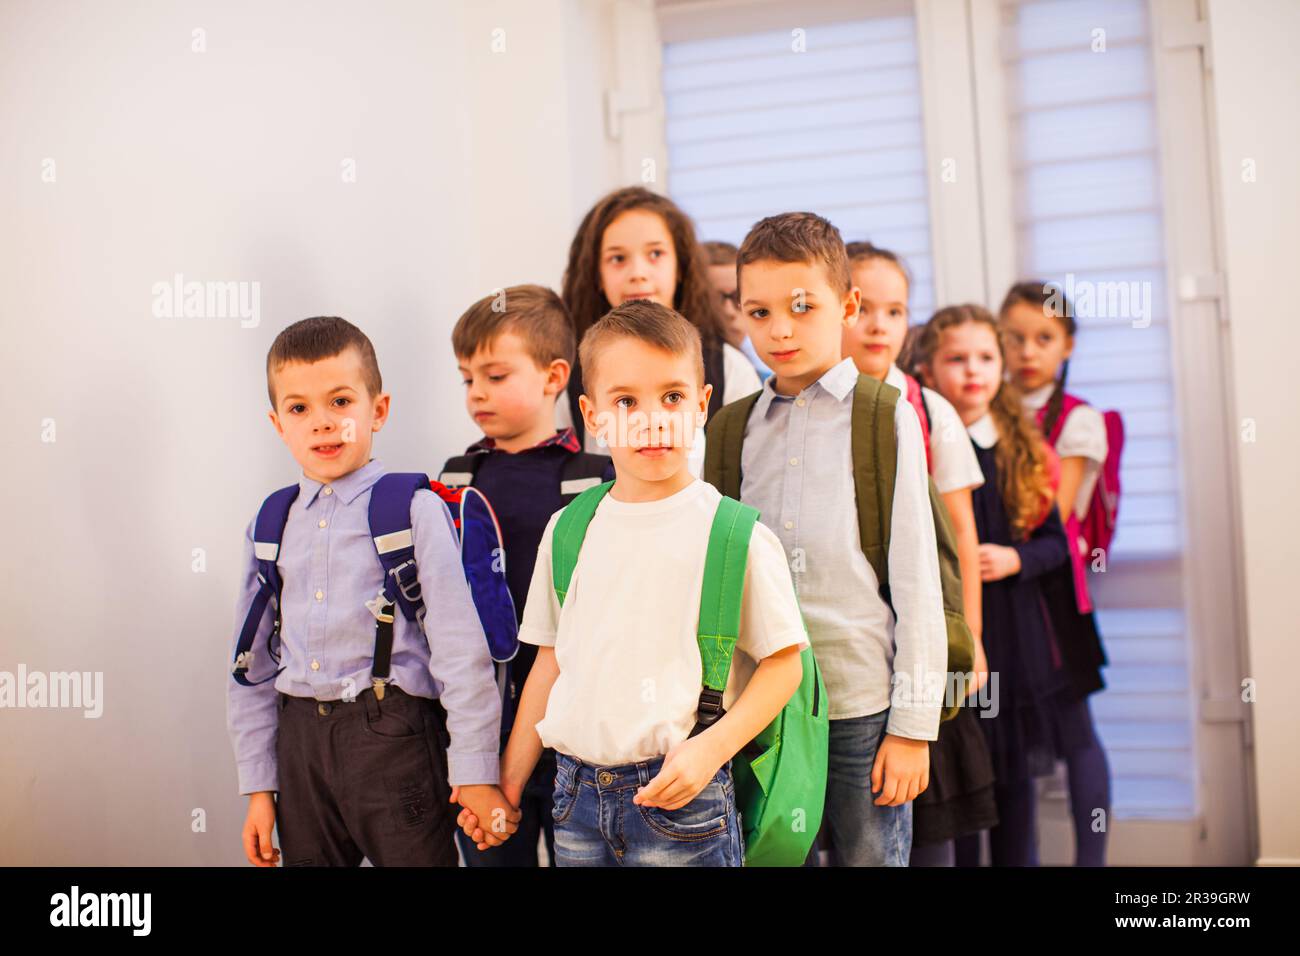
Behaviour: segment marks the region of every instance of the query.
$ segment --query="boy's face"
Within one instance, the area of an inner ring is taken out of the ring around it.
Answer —
[[[370,396],[364,382],[361,354],[354,346],[336,355],[314,362],[289,362],[272,371],[272,382],[277,405],[268,415],[306,477],[322,483],[329,483],[362,467],[369,461],[373,434],[382,428],[389,413],[390,395]]]
[[[1001,386],[1002,378],[1002,362],[996,332],[983,322],[966,322],[943,330],[929,364],[922,369],[927,385],[937,391],[952,404],[965,424],[969,425],[984,414]]]
[[[661,483],[679,483],[687,468],[687,453],[695,439],[695,430],[704,420],[713,386],[700,384],[698,369],[688,356],[676,355],[633,338],[617,338],[601,349],[593,379],[579,401],[587,428],[606,440],[620,482],[628,482],[643,491]]]
[[[601,242],[600,257],[600,281],[602,290],[611,307],[616,307],[632,299],[646,298],[672,309],[677,280],[677,261],[674,243],[664,220],[657,213],[644,209],[631,209],[617,216],[606,228]]]
[[[568,385],[569,363],[561,359],[554,360],[546,367],[539,366],[527,349],[524,340],[516,333],[507,329],[483,346],[471,358],[459,357],[458,367],[466,388],[466,407],[470,416],[486,437],[505,442],[537,429],[541,423],[553,423],[556,396]]]
[[[851,268],[852,283],[861,291],[861,301],[858,321],[854,327],[845,329],[842,342],[843,355],[852,358],[861,374],[883,380],[902,349],[908,328],[907,283],[903,273],[892,263],[879,257],[860,261]]]
[[[737,279],[735,263],[719,265],[709,265],[707,272],[710,284],[719,297],[720,303],[720,314],[724,322],[724,331],[727,341],[735,347],[740,347],[747,333],[743,315],[739,307],[737,296]]]
[[[1060,320],[1040,307],[1024,302],[1017,302],[1008,309],[1001,322],[1002,335],[1010,377],[1025,390],[1032,391],[1055,380],[1061,365],[1072,353],[1073,341]]]
[[[743,265],[740,277],[741,305],[750,339],[760,357],[774,372],[776,390],[782,394],[795,394],[816,381],[841,359],[842,337],[844,330],[852,328],[858,318],[860,294],[856,286],[841,294],[832,286],[822,264],[809,262],[784,263],[771,260],[759,260]]]

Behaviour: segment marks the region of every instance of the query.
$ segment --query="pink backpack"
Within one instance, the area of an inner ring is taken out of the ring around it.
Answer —
[[[1102,413],[1107,435],[1108,449],[1106,459],[1101,465],[1087,511],[1078,522],[1079,532],[1085,543],[1089,556],[1097,548],[1107,552],[1115,532],[1120,496],[1120,459],[1124,442],[1124,428],[1120,414],[1112,409]],[[1088,403],[1066,392],[1063,396],[1062,410],[1047,438],[1049,444],[1055,447],[1068,416],[1074,408]],[[1045,420],[1047,405],[1037,411],[1036,421],[1040,428]]]

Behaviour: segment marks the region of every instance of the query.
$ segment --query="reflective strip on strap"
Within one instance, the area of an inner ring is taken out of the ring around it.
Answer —
[[[474,476],[472,472],[443,472],[439,477],[439,481],[446,486],[452,487],[467,486],[471,484]]]
[[[406,548],[412,547],[413,542],[411,528],[406,529],[375,537],[374,541],[378,554],[384,554]]]
[[[275,542],[258,542],[254,541],[254,548],[255,556],[256,560],[275,561],[278,557],[279,543]]]
[[[603,483],[601,477],[589,477],[566,480],[561,482],[560,491],[561,495],[579,494],[589,488],[594,487]]]

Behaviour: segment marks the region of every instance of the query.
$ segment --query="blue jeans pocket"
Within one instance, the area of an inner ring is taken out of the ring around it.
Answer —
[[[656,807],[639,806],[638,809],[648,827],[670,839],[689,842],[713,838],[727,832],[734,802],[734,787],[729,773],[725,769],[719,771],[691,802],[676,810],[667,810]]]

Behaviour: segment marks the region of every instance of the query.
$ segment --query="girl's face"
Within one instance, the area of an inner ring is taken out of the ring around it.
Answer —
[[[1001,385],[1003,366],[996,331],[984,322],[965,322],[943,330],[930,362],[922,371],[927,385],[937,391],[952,404],[965,424],[969,425],[984,415]]]
[[[859,371],[863,374],[883,380],[902,349],[908,328],[908,285],[905,277],[896,264],[882,258],[870,258],[856,263],[851,270],[852,283],[861,290],[861,303],[858,320],[853,326],[845,329],[842,336],[842,354],[853,359]]]
[[[1061,366],[1072,353],[1073,340],[1060,319],[1045,312],[1043,308],[1026,302],[1017,302],[1002,316],[1001,327],[1007,365],[1011,378],[1026,391],[1032,391],[1056,380]]]
[[[645,298],[672,309],[678,274],[676,250],[667,226],[660,214],[644,209],[633,209],[621,213],[605,229],[600,248],[600,286],[611,306],[616,307],[632,299]]]

